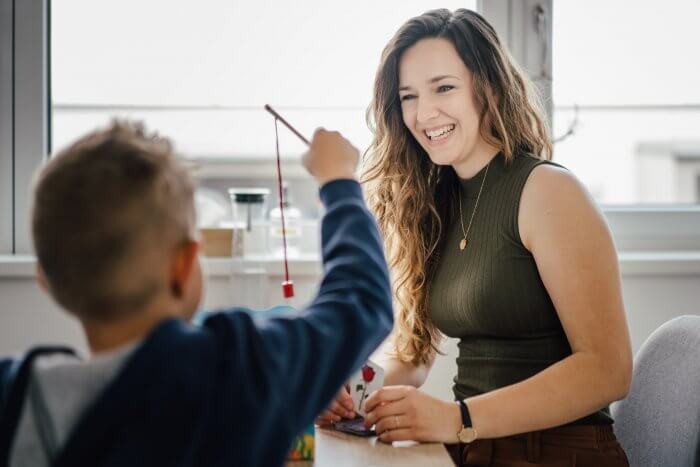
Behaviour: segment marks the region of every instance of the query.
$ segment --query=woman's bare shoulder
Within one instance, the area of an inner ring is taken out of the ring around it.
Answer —
[[[588,219],[597,224],[604,219],[595,202],[582,182],[570,171],[562,167],[550,164],[540,164],[533,169],[528,178],[523,189],[519,210],[518,221],[521,239],[526,248],[530,250],[531,240],[539,231],[553,225],[567,224],[571,225],[578,224],[582,219]]]

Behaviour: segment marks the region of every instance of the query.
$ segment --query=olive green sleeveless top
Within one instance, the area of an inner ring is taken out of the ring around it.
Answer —
[[[570,355],[572,351],[550,297],[542,281],[532,254],[525,248],[519,235],[518,220],[519,203],[525,182],[533,169],[540,164],[554,164],[528,155],[517,156],[508,166],[500,153],[492,161],[486,174],[486,167],[469,180],[461,179],[462,222],[466,231],[485,174],[487,175],[468,238],[468,246],[461,252],[459,248],[463,235],[458,212],[449,220],[447,234],[436,269],[429,285],[428,314],[439,330],[447,336],[459,339],[459,352],[453,390],[456,398],[462,399],[494,390],[526,379]],[[573,423],[578,424],[612,423],[606,408]]]

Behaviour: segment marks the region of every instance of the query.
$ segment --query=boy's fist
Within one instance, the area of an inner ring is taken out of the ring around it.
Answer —
[[[328,131],[319,127],[315,132],[308,151],[303,156],[302,163],[308,171],[317,181],[320,186],[330,181],[338,179],[354,179],[359,159],[359,151],[339,133],[334,131]]]

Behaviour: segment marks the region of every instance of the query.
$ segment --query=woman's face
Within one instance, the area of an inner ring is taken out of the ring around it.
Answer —
[[[451,165],[456,168],[464,163],[483,142],[479,132],[479,111],[474,100],[472,74],[460,57],[451,41],[441,38],[430,38],[421,40],[405,51],[399,62],[399,92],[404,123],[435,164],[440,165]]]

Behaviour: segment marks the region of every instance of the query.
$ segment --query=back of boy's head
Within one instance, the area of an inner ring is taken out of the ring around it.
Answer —
[[[83,137],[50,159],[38,175],[35,188],[32,221],[33,240],[38,260],[51,294],[60,305],[83,320],[106,322],[121,319],[122,313],[142,311],[167,285],[169,261],[177,247],[194,238],[195,220],[192,182],[186,171],[176,160],[171,143],[166,139],[147,134],[141,124],[114,121],[109,127]]]

